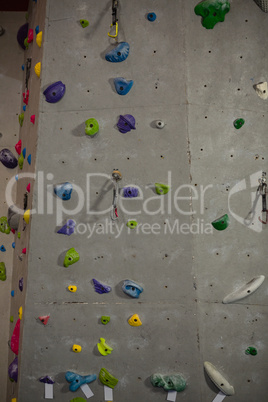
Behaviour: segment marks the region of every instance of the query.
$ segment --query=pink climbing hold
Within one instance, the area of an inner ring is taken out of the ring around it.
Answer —
[[[31,123],[35,124],[35,115],[31,115],[30,119]]]
[[[19,348],[20,332],[20,318],[19,318],[16,323],[11,339],[10,346],[12,351],[13,351],[17,356],[19,352]]]
[[[29,91],[28,89],[25,95],[25,92],[23,92],[23,102],[27,105],[28,105],[29,95]]]
[[[29,182],[26,188],[27,192],[30,193],[31,184]]]
[[[26,248],[23,248],[22,250],[22,254],[26,254]]]
[[[33,29],[29,29],[27,42],[30,43],[33,41]]]
[[[20,139],[16,145],[15,144],[15,149],[19,156],[21,153],[22,142]]]
[[[40,316],[38,317],[41,322],[45,325],[47,324],[50,317],[49,315],[45,316]]]

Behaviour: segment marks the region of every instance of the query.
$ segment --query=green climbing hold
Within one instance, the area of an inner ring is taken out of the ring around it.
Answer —
[[[73,399],[69,402],[86,402],[86,400],[85,399],[80,397],[77,397]]]
[[[211,223],[214,228],[219,231],[225,230],[228,227],[229,223],[229,219],[228,214],[226,214],[215,220]]]
[[[23,154],[21,153],[18,159],[18,164],[20,169],[22,170],[23,166],[24,160]]]
[[[137,226],[138,222],[137,224],[137,221],[133,220],[129,220],[126,225],[127,225],[128,228],[133,229]]]
[[[21,234],[22,233],[18,232],[17,236],[20,240],[21,236]]]
[[[82,19],[80,19],[80,23],[83,28],[86,28],[89,24],[88,20]]]
[[[22,127],[24,119],[24,113],[21,113],[18,118],[19,119],[19,123],[21,127]]]
[[[233,123],[234,127],[237,129],[239,129],[244,125],[245,121],[244,119],[240,118],[241,119],[236,119]]]
[[[85,123],[86,127],[85,128],[85,133],[90,136],[92,136],[98,133],[99,129],[99,125],[97,120],[93,118],[89,118]]]
[[[248,347],[245,352],[247,355],[249,354],[254,356],[257,355],[257,349],[254,347]]]
[[[101,316],[101,321],[103,325],[107,325],[110,321],[110,317],[108,316]]]
[[[159,183],[155,183],[155,189],[156,193],[160,195],[164,195],[164,194],[168,193],[168,192],[170,188],[170,186],[163,184]]]
[[[99,351],[103,356],[107,356],[109,353],[110,355],[112,351],[114,351],[112,350],[114,349],[107,345],[107,344],[104,338],[100,338],[100,341],[97,345]]]
[[[79,261],[80,257],[77,251],[73,248],[70,248],[66,253],[64,260],[64,267],[67,267]]]
[[[9,227],[7,217],[4,217],[4,216],[0,218],[0,232],[7,234],[9,234],[11,230],[10,225]]]
[[[225,18],[225,14],[229,12],[230,8],[230,4],[228,0],[205,0],[200,2],[200,3],[196,5],[194,10],[196,15],[200,15],[202,18],[202,25],[207,29],[213,29],[216,23],[219,22],[223,22]]]
[[[28,38],[27,36],[24,41],[24,45],[26,49],[27,51],[29,47]]]
[[[167,375],[163,375],[158,373],[151,375],[150,379],[153,386],[158,387],[162,387],[164,390],[169,391],[173,390],[179,392],[183,391],[186,387],[186,382],[182,375],[180,374]]]
[[[0,262],[0,279],[1,281],[5,281],[6,279],[6,269],[5,264],[4,262]]]
[[[100,371],[99,375],[99,379],[102,383],[104,385],[109,387],[113,389],[117,384],[118,383],[118,379],[117,379],[113,376],[104,368],[103,367]]]
[[[13,316],[12,316],[10,316],[10,322],[12,322],[13,324],[14,318]]]

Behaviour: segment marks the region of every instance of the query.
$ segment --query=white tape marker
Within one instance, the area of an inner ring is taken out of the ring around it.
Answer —
[[[88,399],[93,396],[94,396],[93,392],[92,391],[88,385],[86,384],[82,384],[80,387],[83,392],[85,395],[87,399]]]
[[[104,397],[105,401],[113,401],[113,389],[109,387],[105,386],[104,387]]]
[[[167,401],[176,402],[177,392],[178,391],[169,391],[167,397]]]
[[[53,384],[49,384],[45,383],[45,399],[53,399]]]
[[[225,394],[220,391],[217,395],[212,402],[221,402],[226,396]]]

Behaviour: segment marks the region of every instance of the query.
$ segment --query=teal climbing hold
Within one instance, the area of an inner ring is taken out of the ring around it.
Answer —
[[[200,2],[200,3],[196,5],[194,10],[196,15],[200,15],[202,18],[202,25],[207,29],[213,29],[216,23],[224,21],[226,13],[228,13],[230,9],[230,2],[227,0],[205,0]]]

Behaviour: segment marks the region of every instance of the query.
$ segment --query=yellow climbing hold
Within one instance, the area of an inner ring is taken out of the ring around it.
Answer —
[[[138,315],[139,314],[135,314],[131,316],[128,321],[129,325],[134,326],[141,326],[142,324],[142,323]]]
[[[38,77],[40,77],[41,69],[41,62],[39,62],[35,65],[34,70],[35,72]]]
[[[71,286],[68,286],[68,290],[71,292],[76,292],[77,290],[77,286],[73,285],[69,285]]]
[[[30,216],[30,209],[29,209],[25,211],[23,216],[24,220],[27,224],[29,224]]]
[[[36,42],[39,47],[41,47],[42,41],[42,31],[41,31],[37,34],[36,38]]]
[[[11,402],[17,402],[17,399],[16,398],[12,398]]]
[[[76,353],[80,353],[82,349],[83,348],[79,345],[74,344],[72,348],[72,350]]]
[[[18,314],[20,319],[22,319],[22,312],[23,314],[22,305],[19,309],[19,310]]]

